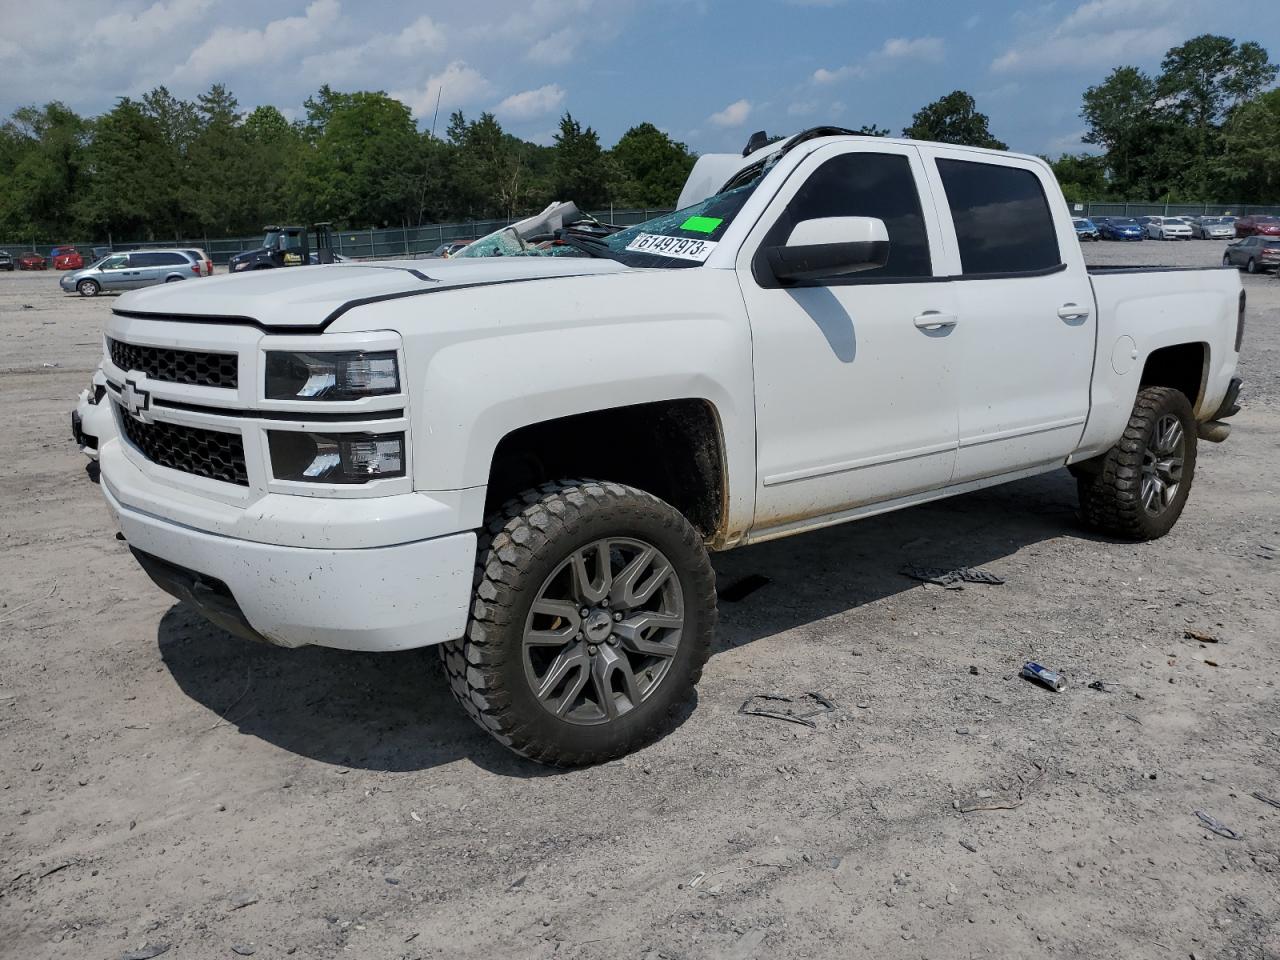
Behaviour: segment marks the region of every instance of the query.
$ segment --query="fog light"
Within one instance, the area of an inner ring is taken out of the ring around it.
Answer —
[[[380,434],[355,433],[341,434],[322,434],[286,431],[269,431],[269,444],[273,474],[277,480],[339,484],[361,484],[373,480],[405,476],[404,433]]]

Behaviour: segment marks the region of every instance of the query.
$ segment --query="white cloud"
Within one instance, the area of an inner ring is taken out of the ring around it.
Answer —
[[[566,26],[542,38],[532,45],[526,54],[526,58],[535,63],[551,66],[563,65],[571,60],[582,38],[580,30],[573,26]]]
[[[303,16],[293,16],[270,21],[262,29],[218,27],[190,54],[185,64],[176,71],[176,75],[207,79],[233,79],[234,72],[244,67],[269,61],[278,62],[322,40],[337,23],[340,13],[339,0],[314,0],[307,7]]]
[[[383,85],[389,61],[419,61],[425,55],[442,51],[446,43],[446,31],[429,17],[423,15],[398,32],[377,34],[360,43],[336,49],[319,51],[304,58],[298,73],[310,84],[316,86],[326,82],[333,86],[349,85],[379,87]]]
[[[420,88],[396,91],[392,91],[390,95],[406,103],[420,122],[425,122],[434,115],[439,95],[441,115],[446,117],[452,111],[475,103],[489,94],[492,86],[485,76],[462,60],[455,60],[447,65],[442,72],[432,75]]]
[[[494,111],[498,116],[517,121],[539,117],[556,110],[565,102],[566,91],[556,84],[549,84],[541,87],[517,93],[507,97],[498,104]]]
[[[740,99],[718,112],[711,115],[707,120],[712,124],[719,127],[727,128],[740,126],[746,122],[752,111],[752,104],[747,99]]]
[[[864,78],[898,63],[907,62],[939,62],[945,57],[945,44],[941,38],[929,36],[911,38],[889,38],[879,49],[858,62],[833,69],[819,68],[812,76],[812,81],[819,85],[828,85],[852,78]]]
[[[791,103],[787,109],[788,116],[802,117],[811,116],[818,108],[818,104],[814,101],[810,100]]]
[[[1077,6],[1059,22],[1034,28],[1020,37],[1002,54],[994,59],[990,67],[993,72],[1006,73],[1058,71],[1065,68],[1090,69],[1157,56],[1187,35],[1189,16],[1201,5],[1200,0],[1090,0]]]

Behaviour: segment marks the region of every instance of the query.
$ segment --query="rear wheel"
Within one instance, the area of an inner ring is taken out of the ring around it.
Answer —
[[[1250,258],[1247,263],[1246,268],[1247,273],[1252,274],[1258,273],[1258,267],[1255,258]]]
[[[644,746],[669,729],[680,707],[691,698],[709,651],[717,615],[714,576],[700,535],[675,508],[641,490],[608,482],[562,481],[525,492],[493,515],[479,544],[474,606],[465,637],[443,645],[440,652],[455,696],[475,722],[515,753],[554,766],[577,766],[607,761]]]
[[[165,279],[165,283],[180,282],[185,278],[178,276],[171,276]]]
[[[1120,441],[1103,456],[1075,467],[1082,516],[1087,524],[1109,534],[1135,540],[1152,540],[1167,534],[1182,513],[1194,476],[1197,448],[1196,424],[1190,403],[1182,392],[1168,387],[1147,387],[1139,392],[1128,424]]]
[[[77,289],[80,295],[84,297],[95,297],[100,291],[100,286],[95,280],[89,279],[82,279],[77,285]]]

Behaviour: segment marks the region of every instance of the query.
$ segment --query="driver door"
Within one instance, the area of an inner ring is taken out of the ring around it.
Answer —
[[[126,273],[128,258],[127,254],[115,254],[106,258],[99,266],[97,279],[104,291],[117,291],[125,289]]]
[[[837,143],[814,151],[791,173],[738,254],[737,270],[751,326],[756,393],[757,455],[756,509],[753,538],[838,520],[864,506],[946,486],[951,481],[958,443],[953,331],[957,319],[952,285],[938,270],[945,261],[932,191],[915,146],[869,143]],[[797,223],[813,218],[874,217],[885,222],[891,247],[883,268],[822,280],[778,282],[768,270],[764,249],[785,243]]]

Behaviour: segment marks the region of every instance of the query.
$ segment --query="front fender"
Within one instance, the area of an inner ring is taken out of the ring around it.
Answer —
[[[448,329],[419,336],[403,328],[414,400],[415,489],[439,491],[486,487],[495,450],[504,436],[521,427],[572,415],[664,400],[701,399],[713,404],[721,423],[728,488],[727,529],[733,531],[747,528],[754,509],[754,405],[749,326],[733,272],[703,267],[680,270],[635,271],[604,276],[575,277],[461,290],[431,298],[432,313],[449,313]],[[479,515],[466,522],[479,525]]]

